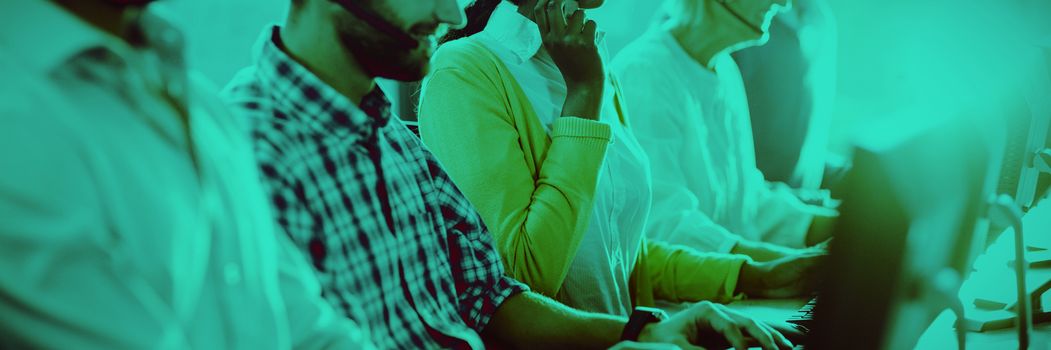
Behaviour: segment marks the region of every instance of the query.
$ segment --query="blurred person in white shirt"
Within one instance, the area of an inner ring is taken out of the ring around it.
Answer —
[[[776,260],[800,254],[820,253],[820,249],[809,248],[826,240],[829,236],[821,221],[812,219],[836,215],[833,209],[804,203],[785,185],[769,185],[757,167],[747,101],[740,73],[729,53],[764,43],[768,37],[767,29],[774,15],[791,4],[787,0],[738,1],[724,0],[667,0],[663,9],[663,19],[646,33],[619,53],[611,68],[621,81],[627,107],[640,142],[651,159],[655,186],[653,222],[648,231],[650,237],[707,251],[744,254],[760,261]]]

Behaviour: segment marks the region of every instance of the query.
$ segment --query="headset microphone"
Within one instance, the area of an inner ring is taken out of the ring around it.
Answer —
[[[408,50],[413,50],[419,47],[420,44],[418,40],[374,11],[365,7],[358,2],[361,0],[331,0],[340,5],[346,10],[380,32],[395,40],[400,48]]]

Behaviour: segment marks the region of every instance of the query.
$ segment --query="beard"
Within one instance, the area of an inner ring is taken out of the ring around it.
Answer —
[[[106,0],[105,2],[109,3],[109,4],[121,7],[132,6],[143,6],[155,1],[156,0]]]
[[[410,82],[422,80],[430,70],[430,56],[433,49],[433,43],[428,40],[418,39],[415,48],[406,48],[406,43],[400,41],[373,28],[367,24],[351,15],[337,17],[337,30],[340,43],[354,58],[362,69],[370,76],[405,82]]]

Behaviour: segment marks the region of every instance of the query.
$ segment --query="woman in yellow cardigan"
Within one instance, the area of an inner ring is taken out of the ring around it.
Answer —
[[[643,234],[650,208],[652,191],[647,157],[630,131],[616,85],[603,66],[603,46],[594,22],[584,20],[584,13],[576,8],[595,8],[604,1],[525,0],[517,6],[508,1],[480,0],[468,10],[469,22],[463,32],[451,34],[465,37],[442,45],[432,59],[432,73],[424,83],[420,104],[420,131],[424,141],[443,164],[449,174],[477,208],[495,238],[509,273],[538,291],[582,310],[627,315],[635,305],[650,306],[655,298],[676,302],[704,300],[726,302],[742,294],[769,296],[794,296],[805,291],[804,278],[814,259],[804,257],[758,264],[743,256],[701,253],[687,248],[646,240]]]

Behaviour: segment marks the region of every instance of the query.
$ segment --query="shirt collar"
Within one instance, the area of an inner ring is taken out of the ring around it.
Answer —
[[[517,64],[521,64],[539,55],[542,60],[550,60],[550,56],[542,49],[543,43],[539,28],[533,21],[520,14],[516,5],[506,1],[501,1],[494,11],[481,34],[487,35],[492,42],[502,46],[511,53]],[[605,40],[606,33],[599,29],[596,34],[597,38],[597,44],[600,50],[600,54],[604,61],[608,61],[609,56]]]
[[[654,29],[653,33],[675,58],[676,61],[681,63],[681,66],[689,71],[694,73],[696,77],[700,77],[706,81],[718,81],[717,74],[696,61],[681,45],[669,31],[661,29]],[[721,56],[716,56],[713,60],[717,63]]]
[[[378,129],[384,127],[392,118],[391,103],[378,85],[368,94],[364,96],[360,105],[356,105],[343,95],[327,84],[281,49],[280,27],[275,25],[264,30],[257,47],[256,56],[256,68],[262,82],[270,95],[274,98],[277,105],[289,107],[296,113],[282,116],[311,126],[320,133],[331,133],[335,130],[357,134],[363,140],[371,139],[376,133]]]
[[[11,15],[0,23],[0,46],[9,49],[9,54],[18,58],[31,68],[43,72],[49,72],[65,64],[78,55],[93,49],[104,48],[120,57],[126,58],[133,54],[134,49],[123,40],[97,28],[50,1],[41,0],[0,1],[0,12]],[[146,40],[158,38],[147,34],[159,34],[160,38],[171,40],[170,45],[175,46],[181,45],[181,37],[160,18],[156,16],[147,16],[152,6],[139,14],[134,26]],[[150,24],[165,26],[164,30],[148,32],[143,24],[145,17],[149,17]],[[41,42],[41,35],[47,38]]]
[[[525,62],[538,54],[542,46],[542,40],[538,26],[532,21],[519,13],[516,6],[506,1],[501,1],[492,14],[483,32],[491,37],[496,43],[500,43],[510,50],[519,63]]]

